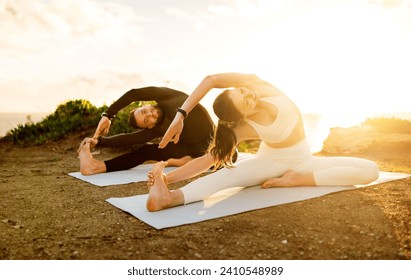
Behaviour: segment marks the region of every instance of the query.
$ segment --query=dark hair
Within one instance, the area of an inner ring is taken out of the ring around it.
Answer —
[[[158,116],[157,118],[156,125],[161,124],[164,119],[164,112],[161,107],[157,105],[153,105],[153,106],[157,111],[157,116]]]
[[[156,109],[157,113],[157,117],[158,115],[155,125],[157,125],[163,121],[164,117],[164,113],[162,109],[157,105],[151,105]],[[132,127],[138,129],[140,128],[137,123],[135,118],[134,113],[135,112],[137,108],[134,108],[134,109],[130,111],[129,116],[129,122]]]
[[[137,108],[135,108],[131,110],[129,114],[129,122],[131,126],[132,127],[137,129],[139,128],[137,124],[136,119],[134,115],[134,111],[135,112]]]
[[[220,166],[231,167],[233,166],[232,157],[235,152],[236,145],[237,143],[237,139],[233,129],[243,117],[241,113],[236,109],[229,95],[229,90],[226,90],[218,96],[215,100],[213,104],[213,108],[215,113],[219,119],[218,125],[214,132],[213,140],[208,150],[217,160],[215,164],[215,169],[219,168]]]

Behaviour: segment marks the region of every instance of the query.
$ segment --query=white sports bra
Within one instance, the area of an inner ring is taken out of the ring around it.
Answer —
[[[267,125],[261,125],[247,118],[245,120],[248,124],[254,128],[260,137],[263,142],[270,143],[279,143],[287,139],[295,127],[300,117],[300,112],[296,106],[287,96],[284,95],[272,96],[259,99],[261,101],[269,103],[273,105],[278,108],[278,113],[276,118],[271,124]]]

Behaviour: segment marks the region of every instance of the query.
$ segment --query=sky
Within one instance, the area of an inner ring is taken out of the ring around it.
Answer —
[[[168,86],[190,93],[206,75],[223,72],[253,73],[273,84],[293,99],[303,112],[321,113],[343,118],[377,112],[411,111],[411,0],[202,0],[198,1],[178,0],[0,0],[0,112],[53,112],[58,105],[69,100],[86,99],[96,106],[109,105],[129,89],[153,85]],[[208,104],[216,96],[210,93],[204,101]]]

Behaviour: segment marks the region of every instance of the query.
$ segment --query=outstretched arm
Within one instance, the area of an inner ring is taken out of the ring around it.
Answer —
[[[224,73],[220,74],[217,74],[206,76],[193,92],[186,100],[180,108],[188,114],[200,101],[210,90],[214,88],[218,88],[241,87],[250,85],[257,82],[262,81],[255,75],[251,74],[229,73]],[[173,139],[174,143],[178,143],[180,135],[183,129],[183,125],[184,115],[180,113],[177,113],[173,121],[166,132],[159,144],[159,148],[163,148]]]
[[[214,163],[214,159],[211,154],[207,153],[201,157],[196,158],[192,160],[180,167],[170,172],[166,175],[165,180],[168,184],[178,182],[186,179],[191,178],[202,173],[206,171],[212,167]],[[154,183],[153,173],[151,170],[148,174],[147,184],[150,186]]]
[[[156,138],[161,136],[161,132],[154,128],[152,129],[145,129],[136,131],[129,133],[122,133],[106,137],[102,137],[98,138],[99,142],[98,141],[98,146],[103,147],[121,147],[134,145],[139,144],[145,144],[150,141]]]
[[[215,161],[213,156],[209,153],[208,153],[200,157],[194,159],[182,166],[166,174],[166,178],[168,183],[173,183],[188,179],[198,175],[210,169],[213,165]]]

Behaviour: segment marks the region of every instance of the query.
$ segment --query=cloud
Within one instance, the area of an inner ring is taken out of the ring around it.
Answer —
[[[170,8],[168,7],[164,9],[166,14],[180,19],[187,20],[187,19],[191,20],[193,17],[189,12],[179,8],[174,8],[176,7]]]
[[[207,18],[204,13],[200,12],[201,13],[190,13],[188,9],[187,10],[179,8],[173,7],[172,8],[168,7],[164,9],[164,11],[167,16],[170,16],[175,19],[178,20],[185,22],[190,22],[189,27],[197,31],[206,31],[208,27]]]
[[[0,105],[0,112],[8,112],[12,111],[23,112],[51,112],[55,110],[58,104],[64,103],[69,100],[82,99],[86,99],[96,106],[109,105],[127,91],[133,88],[148,86],[144,77],[138,73],[126,73],[120,72],[108,71],[100,74],[98,77],[93,76],[81,75],[76,76],[53,81],[38,80],[34,81],[28,80],[15,80],[0,83],[0,98],[2,101]],[[40,103],[39,98],[43,100]]]
[[[276,13],[280,13],[286,11],[295,6],[296,1],[290,0],[233,0],[228,2],[224,5],[210,5],[207,10],[213,14],[222,16],[231,17],[238,17],[248,19],[254,19],[269,16]]]
[[[211,5],[208,7],[208,11],[213,14],[228,17],[232,17],[237,15],[237,10],[233,7],[228,5],[222,6],[224,5]]]
[[[0,29],[0,48],[2,52],[9,51],[13,52],[22,51],[42,52],[72,46],[79,41],[91,41],[96,40],[108,45],[116,45],[135,44],[139,42],[142,31],[140,22],[147,20],[137,15],[133,9],[119,4],[93,1],[94,0],[52,0],[47,2],[36,0],[0,0],[0,19],[2,23]]]

